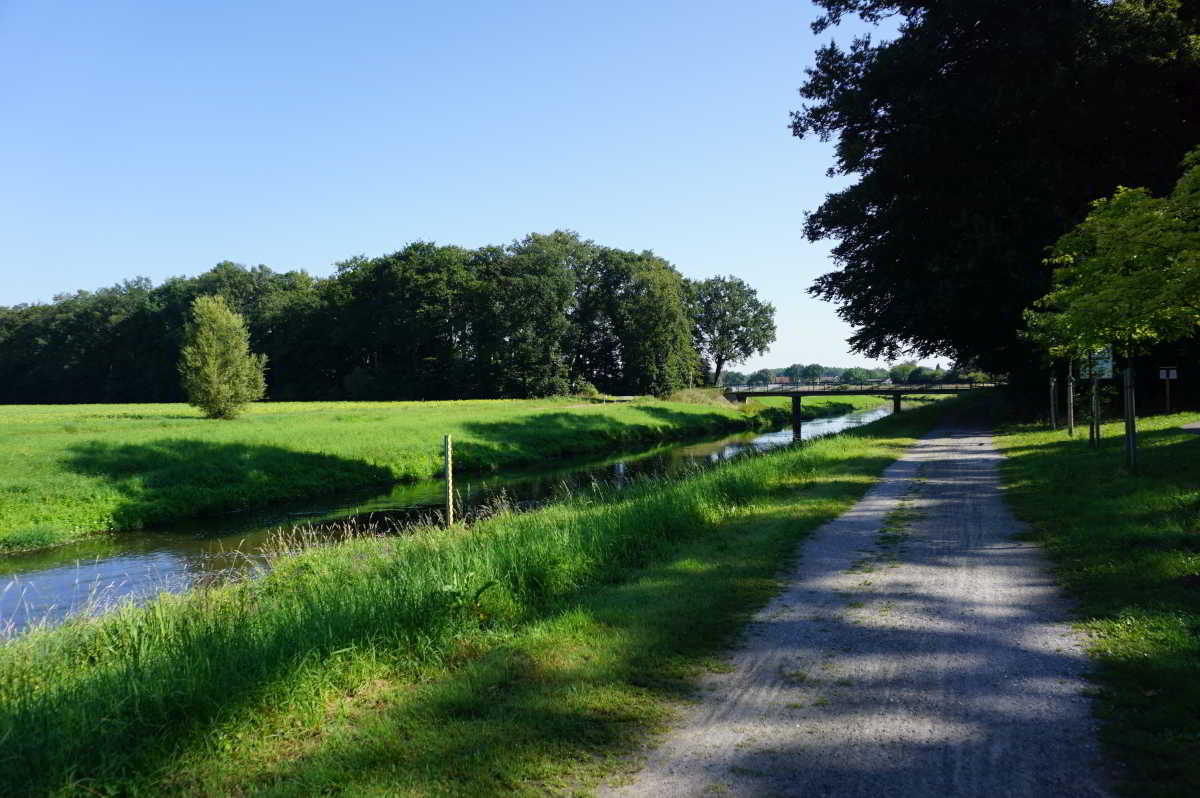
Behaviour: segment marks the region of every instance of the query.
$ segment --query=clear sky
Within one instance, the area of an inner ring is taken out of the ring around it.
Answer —
[[[831,144],[793,139],[787,125],[818,40],[807,27],[817,10],[803,0],[558,2],[233,2],[229,0],[0,0],[0,305],[49,300],[56,293],[107,286],[135,276],[196,275],[222,260],[328,275],[334,263],[356,254],[378,255],[422,239],[471,247],[567,228],[605,245],[657,252],[693,279],[731,273],[746,280],[777,307],[779,337],[769,354],[738,369],[806,363],[873,365],[847,351],[848,328],[836,318],[833,307],[804,293],[814,277],[830,269],[827,244],[807,244],[802,235],[803,214],[841,184],[824,176],[832,161]],[[848,24],[835,34],[841,40],[861,30]]]

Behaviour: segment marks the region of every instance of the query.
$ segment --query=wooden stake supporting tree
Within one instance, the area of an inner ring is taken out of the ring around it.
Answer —
[[[1068,365],[1066,395],[1066,407],[1068,435],[1074,437],[1075,422],[1074,407],[1075,396],[1074,387],[1075,383],[1073,362],[1068,359]]]
[[[444,437],[444,463],[445,485],[445,523],[448,528],[454,524],[453,460],[452,437],[447,433]]]
[[[1057,400],[1056,379],[1052,370],[1049,380],[1049,424],[1051,430],[1057,430]]]
[[[1125,431],[1125,441],[1126,463],[1131,472],[1136,471],[1137,461],[1136,398],[1135,394],[1134,371],[1132,365],[1127,365],[1124,370],[1123,381],[1124,385],[1123,396]]]

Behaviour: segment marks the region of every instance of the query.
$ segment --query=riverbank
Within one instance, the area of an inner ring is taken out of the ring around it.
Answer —
[[[1125,764],[1118,774],[1128,794],[1156,798],[1200,794],[1200,436],[1178,429],[1182,424],[1200,420],[1200,413],[1139,418],[1139,470],[1132,476],[1123,467],[1122,423],[1105,424],[1100,449],[1089,449],[1085,428],[1072,441],[1065,433],[1030,427],[1009,428],[995,440],[1007,457],[1002,467],[1012,505],[1053,559],[1058,580],[1077,601],[1079,625],[1089,637],[1089,652],[1095,665],[1095,699],[1104,741],[1114,758]]]
[[[442,435],[454,436],[456,472],[483,472],[626,448],[632,444],[685,439],[727,431],[760,429],[788,419],[784,409],[753,404],[743,408],[719,401],[702,404],[645,399],[618,403],[598,403],[576,398],[406,403],[256,403],[236,421],[212,421],[187,405],[0,406],[0,551],[52,545],[106,530],[135,529],[172,520],[237,511],[284,501],[317,497],[368,486],[427,478],[440,473]],[[873,406],[883,401],[872,397],[834,397],[806,409],[813,418]]]
[[[32,634],[0,648],[0,792],[7,794],[304,795],[472,795],[571,792],[613,768],[677,710],[692,677],[726,646],[742,620],[777,589],[777,576],[804,535],[856,502],[888,464],[932,425],[941,407],[910,411],[841,435],[677,479],[649,481],[615,493],[592,493],[526,515],[502,513],[467,530],[427,530],[404,538],[362,539],[278,559],[274,572],[258,580],[159,600],[148,607]]]

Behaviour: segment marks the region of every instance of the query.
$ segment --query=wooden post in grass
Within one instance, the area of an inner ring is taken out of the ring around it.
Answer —
[[[1074,413],[1074,387],[1075,383],[1073,369],[1073,361],[1068,361],[1067,387],[1066,389],[1067,393],[1066,397],[1067,403],[1066,407],[1068,435],[1073,437],[1075,424]]]
[[[796,393],[791,398],[793,440],[798,443],[802,438],[802,424],[803,420],[802,411],[802,397]]]
[[[1049,381],[1050,402],[1049,403],[1049,417],[1051,430],[1057,430],[1057,415],[1056,400],[1057,396],[1056,389],[1056,379],[1052,371]]]
[[[896,393],[893,396],[893,413],[897,414],[901,412],[902,400],[902,394]]]
[[[1091,405],[1091,420],[1089,430],[1089,444],[1093,447],[1098,447],[1100,439],[1100,421],[1099,412],[1098,379],[1093,368],[1092,373],[1091,395],[1090,399]]]
[[[451,435],[447,434],[444,437],[444,462],[445,484],[445,522],[447,527],[452,526],[454,522],[453,489],[453,456]]]

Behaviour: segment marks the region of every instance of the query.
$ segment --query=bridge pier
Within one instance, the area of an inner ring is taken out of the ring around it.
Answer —
[[[897,393],[893,395],[893,412],[897,414],[901,412],[902,395]]]
[[[791,399],[792,411],[792,426],[794,441],[800,441],[801,439],[803,417],[802,416],[802,397],[799,395],[792,395]]]

